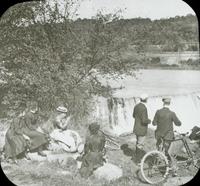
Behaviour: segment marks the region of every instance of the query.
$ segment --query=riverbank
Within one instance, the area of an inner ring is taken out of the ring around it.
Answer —
[[[175,70],[180,71],[178,70],[183,71],[181,70],[192,71],[190,70],[195,71],[200,71],[200,62],[199,65],[186,65],[182,66],[176,65],[169,65],[165,64],[161,65],[149,65],[141,66],[139,65],[135,67],[138,70]]]
[[[145,183],[141,176],[138,165],[137,167],[134,160],[135,148],[135,135],[131,134],[131,135],[124,137],[117,138],[120,142],[121,148],[120,150],[110,151],[112,150],[107,150],[106,155],[107,162],[111,163],[120,167],[123,171],[123,175],[122,177],[110,182],[103,179],[99,179],[93,176],[92,176],[87,179],[82,178],[78,173],[78,171],[73,161],[69,164],[63,164],[62,161],[50,161],[44,160],[40,161],[32,160],[19,160],[18,164],[10,164],[5,162],[1,162],[1,167],[4,172],[10,181],[17,185],[22,186],[42,186],[46,185],[51,186],[64,186],[68,185],[73,186],[124,186],[122,185],[130,186],[135,185],[142,186],[146,186],[150,184]],[[196,174],[193,169],[185,170],[180,169],[178,173],[180,175],[176,178],[173,178],[170,176],[165,183],[160,184],[160,186],[166,186],[170,184],[172,186],[177,186],[177,183],[185,183]],[[147,138],[148,143],[145,143],[145,151],[155,150],[155,140],[153,131],[149,129],[148,133]],[[187,177],[189,179],[183,179]],[[65,156],[65,154],[62,155]]]

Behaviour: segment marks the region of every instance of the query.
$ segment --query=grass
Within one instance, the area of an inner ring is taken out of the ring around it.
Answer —
[[[112,163],[122,168],[123,172],[123,177],[114,181],[110,182],[103,180],[99,180],[93,176],[92,176],[87,179],[82,178],[78,173],[78,170],[75,168],[72,172],[72,166],[62,166],[57,162],[51,162],[46,161],[42,162],[32,161],[27,161],[23,159],[19,161],[19,165],[2,164],[2,168],[9,179],[14,183],[21,186],[29,185],[34,184],[38,185],[59,186],[64,186],[68,185],[73,186],[108,186],[106,185],[113,186],[132,185],[137,183],[137,185],[147,185],[141,182],[137,177],[137,172],[138,168],[135,164],[131,159],[132,153],[134,153],[134,148],[135,144],[129,142],[125,139],[121,140],[121,144],[127,144],[128,146],[129,153],[125,153],[123,150],[111,151],[108,150],[106,155],[109,163]],[[62,174],[63,171],[67,172],[71,172],[73,174],[65,174],[67,175]],[[147,143],[147,149],[153,146]],[[131,136],[127,138],[132,138]],[[150,133],[147,135],[151,135]]]
[[[74,165],[72,161],[69,165],[62,165],[58,162],[54,162],[42,161],[44,162],[32,161],[20,160],[19,165],[10,164],[2,163],[2,168],[5,172],[6,176],[15,184],[21,186],[70,186],[130,186],[134,185],[143,186],[148,185],[142,179],[140,174],[139,169],[135,164],[134,160],[131,160],[132,156],[134,157],[135,147],[134,135],[131,135],[126,137],[120,137],[118,140],[120,141],[120,145],[124,145],[125,148],[123,148],[120,150],[112,151],[108,150],[106,154],[109,163],[112,163],[122,168],[123,172],[123,176],[117,180],[109,182],[105,180],[99,180],[93,176],[92,176],[87,179],[82,178],[79,174],[75,164]],[[154,133],[152,130],[148,130],[147,138],[145,146],[145,151],[155,150],[155,142]],[[187,176],[189,172],[182,172]],[[71,172],[71,174],[67,173]]]

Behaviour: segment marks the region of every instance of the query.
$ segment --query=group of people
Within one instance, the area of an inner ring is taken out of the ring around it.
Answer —
[[[30,158],[27,154],[30,152],[37,152],[41,156],[48,156],[42,151],[47,150],[54,150],[55,146],[57,143],[57,148],[61,148],[65,151],[70,152],[79,152],[80,155],[77,160],[82,161],[80,172],[81,176],[88,178],[92,174],[94,170],[103,165],[105,161],[104,157],[105,147],[105,142],[106,142],[104,134],[100,130],[100,125],[95,122],[89,125],[89,135],[86,136],[85,144],[83,144],[81,139],[77,132],[67,129],[68,123],[69,125],[70,116],[66,107],[61,106],[57,108],[55,114],[52,114],[52,117],[47,122],[40,126],[38,126],[38,107],[35,105],[33,105],[28,109],[17,117],[13,119],[8,130],[7,130],[5,138],[4,153],[5,158],[8,162],[13,163],[17,163],[17,159],[20,157],[30,160]],[[50,141],[52,140],[58,142],[53,145],[54,147],[51,147]]]
[[[68,125],[70,120],[70,115],[66,107],[60,106],[55,111],[51,116],[49,120],[42,125],[38,125],[39,121],[39,117],[37,104],[32,104],[22,113],[13,119],[8,130],[6,132],[4,149],[3,149],[5,158],[7,162],[13,163],[17,163],[17,159],[21,157],[30,160],[30,157],[28,156],[28,152],[37,152],[39,156],[47,156],[44,152],[44,150],[55,150],[55,148],[61,148],[65,151],[70,152],[78,152],[80,155],[77,160],[82,161],[80,172],[81,176],[88,178],[92,174],[94,170],[103,165],[105,161],[104,157],[105,151],[105,142],[106,142],[104,134],[100,130],[100,125],[95,122],[89,125],[89,135],[86,136],[85,144],[82,143],[82,139],[76,131],[68,129]],[[50,143],[52,140],[57,142],[52,144]]]
[[[18,158],[25,158],[29,160],[28,152],[36,152],[40,156],[46,157],[44,150],[54,150],[55,146],[64,150],[68,152],[76,152],[78,147],[81,147],[82,141],[80,137],[76,131],[67,130],[68,123],[69,125],[70,116],[66,107],[60,106],[56,109],[52,117],[44,124],[39,126],[39,116],[38,107],[36,103],[35,103],[28,106],[28,108],[13,119],[8,130],[7,131],[5,137],[5,144],[3,148],[4,155],[5,159],[9,162],[16,163]],[[52,141],[54,142],[52,146]]]
[[[6,133],[5,139],[4,152],[6,160],[17,163],[17,160],[19,156],[23,156],[28,159],[31,159],[26,154],[30,151],[37,151],[39,156],[44,156],[46,155],[42,152],[46,147],[48,144],[48,136],[44,134],[39,132],[36,130],[38,126],[38,110],[36,105],[32,104],[33,105],[30,105],[28,109],[22,113],[19,114],[19,116],[14,118],[11,123],[9,128]]]
[[[153,119],[152,124],[154,126],[156,126],[155,134],[156,142],[156,146],[159,151],[161,144],[170,163],[171,162],[171,158],[168,151],[170,147],[171,143],[171,142],[174,138],[174,132],[173,127],[174,123],[177,126],[181,126],[181,122],[178,118],[175,112],[171,111],[170,108],[171,98],[167,97],[166,97],[162,99],[163,104],[163,108],[157,110]],[[146,135],[147,135],[148,125],[152,123],[148,116],[148,112],[147,105],[148,95],[143,93],[140,97],[140,103],[136,104],[133,111],[133,117],[135,120],[133,133],[134,132],[136,136],[136,162],[139,164],[144,153],[144,147]]]
[[[87,177],[91,175],[94,170],[103,165],[105,161],[104,157],[105,151],[105,144],[106,140],[104,134],[99,130],[100,126],[96,123],[92,123],[89,127],[90,135],[86,139],[84,151],[84,155],[82,157],[82,165],[80,170],[81,176]],[[157,110],[153,119],[152,124],[155,126],[157,126],[155,132],[156,146],[159,151],[161,143],[162,145],[169,162],[171,162],[171,158],[168,152],[169,148],[174,137],[173,125],[181,126],[181,122],[176,115],[175,112],[171,111],[169,107],[171,102],[170,98],[167,97],[162,99],[163,103],[163,108]],[[135,120],[134,127],[133,131],[136,136],[136,161],[139,165],[141,160],[144,153],[144,147],[146,135],[148,130],[148,126],[151,122],[148,116],[147,102],[148,98],[148,94],[142,94],[140,97],[140,103],[136,104],[133,111],[133,116]],[[174,171],[174,176],[176,173]]]
[[[4,151],[6,159],[16,162],[18,156],[23,156],[28,159],[27,152],[37,152],[41,156],[47,156],[43,151],[49,147],[49,143],[51,139],[57,140],[59,143],[59,147],[62,147],[65,151],[72,152],[80,151],[81,156],[77,160],[83,161],[80,170],[80,174],[84,177],[89,177],[96,168],[103,166],[104,162],[105,148],[106,139],[104,134],[100,130],[100,125],[96,123],[89,124],[89,134],[86,138],[84,145],[79,135],[74,130],[74,132],[67,129],[68,123],[69,125],[70,116],[66,107],[59,106],[56,110],[56,114],[54,114],[50,120],[50,125],[47,121],[46,128],[44,124],[38,131],[38,107],[35,105],[32,106],[13,120],[6,134],[5,140]],[[163,108],[157,110],[153,119],[152,124],[157,127],[155,132],[156,144],[158,150],[162,142],[166,154],[170,161],[170,156],[168,152],[171,142],[174,137],[173,124],[178,126],[182,125],[175,113],[169,109],[171,98],[163,98]],[[140,98],[140,103],[136,104],[133,111],[133,118],[135,119],[133,132],[136,136],[136,162],[139,164],[143,155],[143,150],[147,133],[148,126],[151,122],[148,116],[147,104],[148,95],[142,94]],[[76,140],[70,139],[70,137],[75,136]],[[67,135],[69,138],[65,139]]]

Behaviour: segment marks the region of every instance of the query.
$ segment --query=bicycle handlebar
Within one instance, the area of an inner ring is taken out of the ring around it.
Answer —
[[[183,133],[179,133],[179,132],[175,130],[174,132],[178,134],[179,135],[183,136],[187,136],[189,133],[190,132]]]

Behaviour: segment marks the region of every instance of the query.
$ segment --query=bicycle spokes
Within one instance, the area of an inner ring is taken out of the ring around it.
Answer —
[[[149,183],[153,184],[161,182],[167,177],[168,171],[168,162],[166,157],[162,152],[156,151],[152,151],[148,153],[143,157],[141,165],[141,170],[143,178]]]

